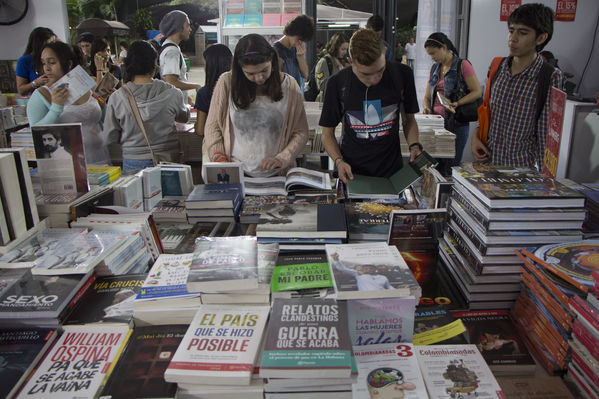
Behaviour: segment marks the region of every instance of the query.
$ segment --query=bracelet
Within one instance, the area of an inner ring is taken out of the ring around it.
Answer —
[[[337,161],[341,160],[342,162],[343,160],[343,159],[341,156],[334,159],[334,165],[337,166]]]
[[[410,152],[412,149],[412,147],[417,146],[421,152],[422,150],[423,152],[423,147],[420,142],[415,142],[411,144],[410,144],[408,148],[409,148]]]
[[[35,80],[31,82],[32,86],[33,90],[34,89],[38,88],[38,86],[35,81]]]

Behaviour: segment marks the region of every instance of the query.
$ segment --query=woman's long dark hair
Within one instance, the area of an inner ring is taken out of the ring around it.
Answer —
[[[30,54],[32,56],[33,62],[34,67],[38,73],[41,71],[41,59],[40,61],[41,53],[43,48],[51,37],[56,36],[52,30],[48,28],[44,27],[37,27],[31,31],[28,40],[27,46],[25,50],[24,55]]]
[[[94,60],[97,52],[103,51],[109,47],[109,42],[104,39],[95,39],[92,43],[91,53],[92,59],[90,66],[90,71],[93,76],[96,76],[97,70]],[[107,65],[110,72],[114,72],[114,65],[110,57],[109,57],[107,61]]]
[[[233,55],[228,47],[222,44],[213,44],[202,53],[206,63],[205,70],[206,73],[205,78],[205,84],[211,96],[215,86],[220,76],[231,69],[231,61]]]
[[[451,41],[444,33],[440,32],[435,32],[430,35],[424,43],[424,48],[429,47],[442,48],[444,44],[454,55],[458,56],[458,52],[454,45]]]
[[[240,39],[235,48],[232,64],[231,77],[231,93],[234,104],[241,109],[247,109],[256,97],[256,84],[248,80],[245,76],[242,70],[242,66],[264,64],[262,63],[271,62],[271,76],[265,81],[266,93],[273,101],[280,101],[283,97],[278,59],[277,53],[267,41],[265,38],[258,34],[248,34]]]
[[[73,49],[71,45],[61,42],[52,42],[44,45],[42,51],[46,48],[51,49],[55,53],[64,74],[68,73],[71,70],[80,64],[80,60]]]

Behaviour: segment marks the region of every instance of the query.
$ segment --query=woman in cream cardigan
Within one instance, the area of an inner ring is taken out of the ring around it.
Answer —
[[[308,126],[301,91],[295,80],[287,74],[279,72],[278,58],[275,51],[261,35],[250,34],[241,38],[236,46],[233,58],[231,72],[223,73],[215,87],[205,127],[205,146],[211,161],[231,161],[242,162],[244,173],[251,176],[267,176],[284,173],[289,168],[295,166],[295,158],[303,149],[308,139]]]

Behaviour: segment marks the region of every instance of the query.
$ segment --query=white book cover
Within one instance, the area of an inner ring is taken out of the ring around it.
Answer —
[[[161,194],[162,190],[161,181],[161,167],[149,167],[151,168],[146,168],[141,171],[141,175],[143,184],[143,194],[144,198],[151,198],[159,194]]]
[[[191,263],[193,258],[193,254],[162,254],[157,259],[149,272],[145,281],[136,298],[136,302],[141,301],[178,298],[185,297],[199,296],[199,293],[191,293],[187,291],[187,280]]]
[[[77,66],[62,77],[50,87],[50,93],[57,87],[63,87],[64,84],[68,89],[69,94],[64,105],[70,105],[76,101],[96,86],[96,82],[90,76],[81,66]]]
[[[426,386],[419,368],[414,348],[411,343],[389,343],[376,345],[354,346],[353,351],[357,363],[358,375],[356,382],[352,385],[353,399],[393,399],[397,398],[414,399],[427,398]]]
[[[26,223],[26,219],[20,190],[17,189],[19,186],[17,171],[13,155],[8,153],[0,154],[0,196],[4,210],[0,209],[5,215],[7,226],[11,239],[14,239],[25,234],[27,230]]]
[[[450,345],[414,346],[419,366],[425,382],[430,399],[443,398],[466,397],[471,396],[481,399],[494,398],[505,399],[505,396],[483,357],[475,345]]]
[[[253,371],[256,358],[259,351],[266,322],[270,309],[269,305],[261,306],[254,306],[200,305],[198,310],[165,373],[164,377],[167,382],[202,384],[243,385],[249,385]]]
[[[421,295],[421,289],[405,261],[395,246],[390,246],[383,242],[374,242],[359,244],[326,244],[325,246],[333,280],[337,299],[360,299],[415,296],[418,301]]]
[[[88,398],[96,397],[112,371],[131,333],[128,324],[103,326],[96,324],[92,325],[81,325],[65,326],[62,336],[58,339],[36,371],[20,392],[18,398],[41,398],[45,399]]]

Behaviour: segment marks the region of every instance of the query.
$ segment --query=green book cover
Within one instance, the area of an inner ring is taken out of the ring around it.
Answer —
[[[329,265],[324,254],[301,254],[299,255],[281,255],[273,272],[273,276],[271,282],[271,292],[296,290],[332,287],[332,282]]]

